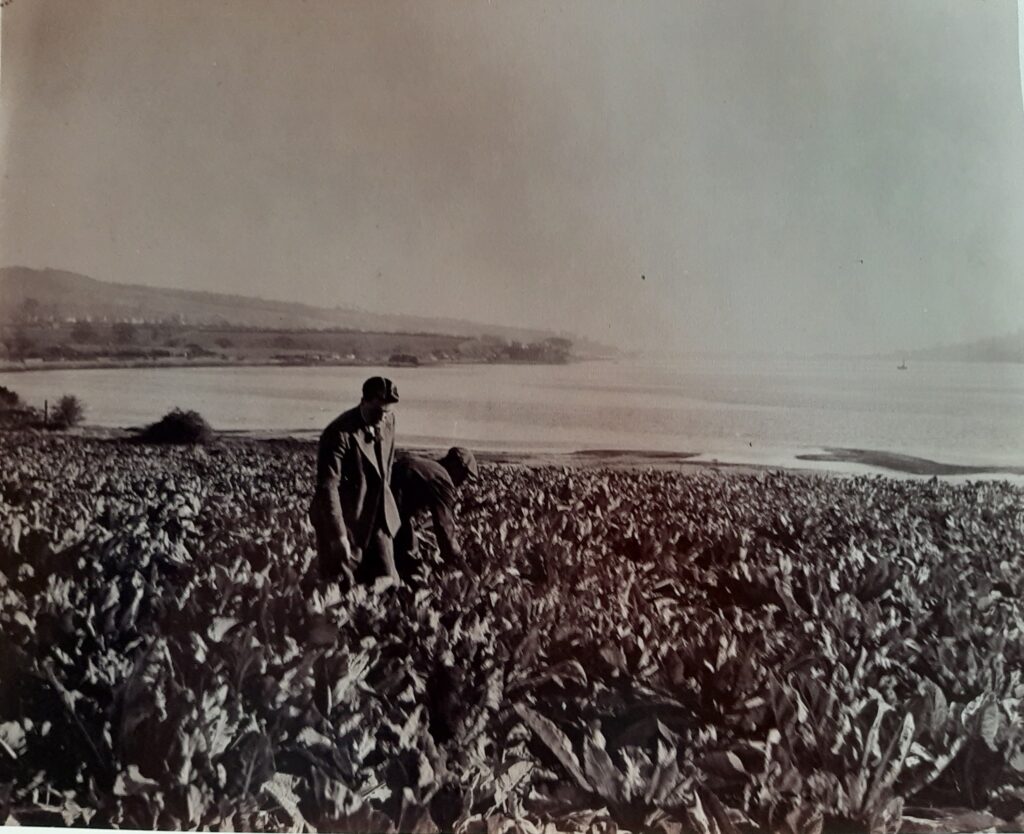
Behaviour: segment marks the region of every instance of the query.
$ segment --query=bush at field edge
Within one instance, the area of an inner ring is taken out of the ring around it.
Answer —
[[[209,424],[197,411],[177,409],[167,413],[160,421],[150,425],[143,430],[139,437],[142,442],[173,444],[196,444],[205,443],[212,439],[213,431]]]
[[[85,406],[79,398],[73,395],[63,395],[56,404],[52,416],[52,427],[60,429],[65,429],[74,427],[80,424],[84,418]]]

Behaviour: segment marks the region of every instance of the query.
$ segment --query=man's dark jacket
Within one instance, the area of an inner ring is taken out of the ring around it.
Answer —
[[[317,533],[318,545],[346,537],[356,555],[366,547],[378,526],[393,537],[400,527],[400,516],[390,485],[395,448],[394,442],[395,428],[394,414],[387,413],[380,425],[380,462],[359,408],[355,407],[339,415],[322,433],[318,447],[316,485],[310,509],[311,520]]]
[[[395,462],[392,478],[392,484],[402,521],[404,543],[407,548],[414,548],[411,520],[421,512],[429,510],[433,520],[434,531],[442,557],[448,564],[462,556],[455,527],[454,514],[457,491],[448,472],[439,462],[414,456],[403,456]]]

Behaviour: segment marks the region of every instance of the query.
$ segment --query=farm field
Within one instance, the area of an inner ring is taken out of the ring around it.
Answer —
[[[1024,490],[996,482],[957,484],[775,473],[736,474],[484,465],[478,482],[463,489],[460,518],[474,578],[432,567],[419,587],[345,592],[317,587],[307,509],[315,447],[299,441],[233,441],[188,449],[31,433],[2,433],[0,442],[0,823],[221,830],[444,831],[878,832],[1024,828]]]

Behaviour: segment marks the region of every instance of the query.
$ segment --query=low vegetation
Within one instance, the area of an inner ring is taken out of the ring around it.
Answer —
[[[177,408],[163,416],[159,421],[146,427],[139,435],[140,440],[147,443],[166,444],[200,444],[209,442],[213,437],[213,430],[204,418],[196,411]]]
[[[135,828],[372,831],[505,831],[784,832],[912,830],[920,807],[961,806],[988,822],[1024,821],[1024,563],[1024,492],[1005,484],[761,475],[741,476],[486,466],[458,509],[476,579],[437,569],[435,553],[422,589],[356,590],[346,595],[317,586],[307,509],[314,452],[312,445],[242,443],[162,448],[44,435],[0,434],[0,693],[0,821]]]
[[[77,426],[81,423],[85,415],[85,406],[77,396],[65,394],[57,402],[52,413],[52,423],[55,428],[67,429]]]
[[[21,429],[34,427],[42,423],[42,416],[24,403],[16,392],[0,385],[0,429]]]
[[[0,385],[0,429],[7,430],[30,429],[50,429],[65,430],[79,425],[85,417],[85,405],[77,396],[68,394],[62,395],[51,410],[44,405],[43,410],[28,405],[21,400],[17,393]]]

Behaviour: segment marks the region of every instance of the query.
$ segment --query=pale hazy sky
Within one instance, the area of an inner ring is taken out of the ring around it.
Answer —
[[[59,267],[110,280],[563,329],[626,346],[719,351],[873,352],[1002,334],[1024,326],[1024,132],[1016,5],[1012,0],[719,0],[532,2],[338,2],[323,0],[16,0],[4,9],[0,101],[0,264]]]

